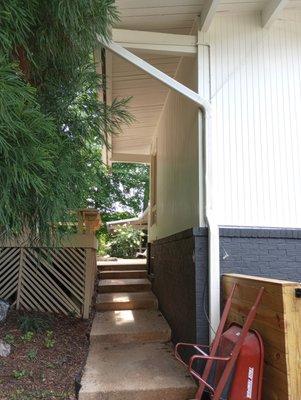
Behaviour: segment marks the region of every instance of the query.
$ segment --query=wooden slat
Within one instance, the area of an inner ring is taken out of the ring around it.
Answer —
[[[50,296],[56,295],[58,301],[62,304],[67,308],[70,306],[68,297],[66,295],[55,283],[52,278],[44,275],[41,268],[37,265],[35,265],[29,262],[28,257],[30,260],[30,254],[26,254],[27,257],[24,270],[28,270],[30,273],[32,281],[36,283],[36,286],[44,287],[45,289],[49,290]],[[22,292],[24,289],[24,284],[22,287]]]
[[[18,272],[19,268],[20,248],[2,248],[0,251],[0,296],[5,299],[12,303],[14,301],[18,286]]]
[[[287,368],[289,383],[289,399],[300,399],[301,395],[301,342],[300,338],[301,324],[301,299],[295,297],[295,287],[285,286],[283,292],[284,300],[284,307],[286,319],[286,337],[287,359]],[[299,288],[301,285],[298,285]]]
[[[48,291],[48,288],[47,283],[43,282],[43,280],[38,276],[36,276],[36,279],[38,281],[38,285],[36,285],[36,281],[34,283],[31,278],[31,274],[27,270],[23,270],[23,278],[32,289],[31,293],[35,293],[36,290],[43,300],[43,302],[47,304],[44,308],[48,311],[53,311],[55,312],[60,311],[66,314],[66,310],[57,302],[55,296],[53,296],[53,294]],[[23,286],[22,291],[24,291],[24,287]],[[32,285],[35,284],[34,288]],[[47,307],[49,306],[50,308]]]
[[[255,320],[252,327],[260,333],[264,341],[265,353],[264,381],[263,386],[263,400],[299,400],[301,391],[301,343],[300,339],[301,317],[301,300],[295,297],[295,288],[301,288],[300,283],[240,275],[230,274],[223,277],[223,293],[224,299],[228,296],[230,289],[234,282],[238,284],[234,297],[233,306],[229,316],[229,322],[243,323],[259,288],[264,287],[265,291]]]
[[[82,316],[84,305],[86,310],[86,317],[88,317],[93,291],[93,287],[96,275],[96,255],[95,251],[85,247],[37,248],[4,247],[0,249],[0,297],[7,299],[12,304],[16,304],[17,308],[23,308],[27,310],[34,310],[63,313],[66,315],[71,312],[75,312],[78,316]],[[90,255],[87,259],[86,252],[90,250]],[[84,298],[87,291],[88,298]]]
[[[9,300],[12,295],[17,291],[18,283],[18,272],[16,269],[16,272],[7,283],[1,290],[0,295],[3,298],[7,300]],[[12,289],[15,288],[15,290]]]
[[[43,311],[53,312],[57,311],[58,307],[54,307],[54,303],[56,302],[52,299],[52,303],[49,298],[48,300],[49,294],[41,285],[35,285],[34,287],[34,284],[31,278],[31,275],[24,268],[23,275],[23,284],[22,293],[28,292],[28,296],[32,301],[36,301],[37,306],[40,311],[42,306]],[[63,307],[60,311],[64,312],[64,311]],[[21,303],[22,305],[22,300]]]
[[[252,303],[259,289],[263,284],[263,282],[253,279],[249,281],[244,278],[242,278],[238,275],[234,275],[232,280],[225,276],[224,281],[224,287],[225,295],[229,294],[232,282],[240,283],[235,293],[234,298]],[[262,301],[259,307],[265,307],[274,311],[278,312],[283,313],[282,286],[281,284],[273,283],[264,281],[265,290]]]
[[[62,270],[64,267],[71,283],[75,285],[73,289],[74,290],[79,292],[77,293],[82,293],[83,289],[83,275],[80,280],[77,275],[74,274],[74,270],[71,269],[66,263],[62,264],[58,262],[59,258],[56,254],[53,254],[53,258],[52,261],[53,265],[57,267],[58,268],[56,269],[61,271],[61,275],[60,273],[59,276],[62,277],[62,281],[66,282],[66,280],[64,277],[64,271]],[[51,271],[55,271],[55,275],[57,273],[54,268],[45,260],[45,264],[48,268]]]
[[[61,304],[65,306],[67,310],[72,311],[77,309],[76,305],[67,295],[64,291],[53,279],[49,274],[45,273],[45,271],[41,265],[36,265],[33,263],[28,262],[28,258],[34,262],[34,260],[30,252],[26,252],[26,266],[30,269],[32,274],[36,273],[36,277],[39,277],[40,284],[44,283],[45,287],[49,288],[49,292],[56,295]]]
[[[80,262],[73,254],[68,252],[67,249],[63,249],[58,253],[60,258],[64,259],[65,260],[67,265],[71,264],[72,266],[73,264],[73,269],[76,274],[81,281],[84,273],[79,272],[80,266],[82,266],[83,271],[84,269],[84,263],[86,262]]]
[[[81,260],[81,264],[84,270],[84,268],[86,260],[86,251],[85,249],[77,248],[66,248],[63,250],[68,251],[74,254],[76,258],[82,259]]]

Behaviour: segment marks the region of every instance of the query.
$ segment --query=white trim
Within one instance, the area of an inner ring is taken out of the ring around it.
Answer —
[[[112,41],[108,42],[103,42],[99,34],[97,37],[100,43],[105,47],[110,50],[114,53],[133,64],[164,84],[170,88],[178,92],[195,103],[203,110],[210,110],[211,106],[209,102],[197,93],[187,87],[151,65],[147,62],[143,60],[118,44]]]
[[[262,27],[267,28],[269,28],[276,19],[278,19],[282,11],[287,4],[289,0],[270,0],[263,9],[261,14],[262,22]]]
[[[111,161],[113,162],[117,162],[136,163],[142,163],[149,164],[150,162],[150,155],[138,154],[115,153],[112,153],[111,157]]]
[[[147,51],[148,53],[152,53],[161,54],[159,53],[181,56],[193,56],[197,54],[196,41],[196,36],[187,35],[171,34],[154,32],[140,31],[121,29],[112,29],[112,41],[119,44],[125,48],[136,50],[140,50]]]
[[[201,32],[206,32],[208,31],[210,27],[214,17],[217,11],[217,9],[220,3],[220,0],[205,0],[203,6],[201,15],[200,20],[200,28]]]
[[[219,324],[220,318],[220,286],[219,233],[219,228],[215,218],[213,198],[214,194],[213,188],[214,186],[213,181],[214,177],[213,170],[214,161],[213,161],[211,120],[210,115],[206,115],[205,123],[201,124],[203,116],[199,115],[199,186],[199,214],[200,218],[199,225],[201,227],[203,222],[202,218],[204,214],[208,228],[208,283],[209,289],[208,293],[209,301],[209,317],[210,321],[209,332],[210,344],[214,340],[215,334]],[[210,47],[207,45],[198,44],[198,93],[202,93],[209,101],[211,96],[210,83],[211,79],[210,74]],[[199,43],[201,40],[201,23],[198,30]]]
[[[112,75],[112,53],[106,50],[105,51],[105,60],[106,78],[105,76],[106,82],[106,102],[107,106],[112,104],[112,86],[113,82]],[[108,133],[106,138],[108,143],[108,147],[104,145],[102,148],[102,159],[103,163],[109,167],[113,166],[112,165],[112,159],[111,161],[112,153],[112,136]]]

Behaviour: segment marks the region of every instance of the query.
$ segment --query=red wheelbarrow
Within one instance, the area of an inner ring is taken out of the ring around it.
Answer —
[[[263,369],[264,353],[263,342],[258,332],[250,329],[256,315],[258,307],[264,291],[264,287],[260,289],[253,305],[250,310],[243,326],[236,324],[232,324],[225,332],[224,329],[230,311],[235,290],[237,285],[234,283],[229,297],[226,303],[215,338],[211,346],[206,346],[197,344],[183,343],[177,343],[175,350],[175,355],[178,360],[187,367],[191,375],[198,381],[199,386],[194,400],[201,400],[204,393],[207,392],[212,400],[261,400]],[[191,356],[188,363],[184,361],[182,357],[179,353],[180,349],[192,350],[197,353]],[[202,372],[200,374],[197,370],[200,360],[206,363]],[[202,349],[208,348],[208,354]]]

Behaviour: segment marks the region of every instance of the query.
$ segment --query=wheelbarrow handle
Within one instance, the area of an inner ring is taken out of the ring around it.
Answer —
[[[210,346],[206,345],[195,344],[180,342],[175,347],[175,355],[176,359],[186,366],[188,367],[188,364],[184,362],[181,356],[178,351],[180,347],[192,348],[200,353],[204,355],[208,355],[206,353],[201,350],[201,348],[210,348]]]
[[[210,355],[194,355],[190,358],[189,365],[189,371],[192,376],[193,376],[201,382],[212,391],[213,394],[214,392],[214,388],[203,379],[201,375],[198,374],[193,368],[193,364],[195,361],[199,359],[217,361],[221,361],[226,362],[230,360],[230,357],[208,356]]]

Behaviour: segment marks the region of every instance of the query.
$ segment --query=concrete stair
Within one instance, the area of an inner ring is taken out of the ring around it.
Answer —
[[[100,282],[96,305],[97,312],[93,322],[90,338],[90,349],[82,380],[82,387],[79,394],[79,400],[188,400],[193,398],[196,391],[196,386],[184,368],[175,360],[172,347],[169,342],[171,335],[170,328],[162,315],[158,310],[158,301],[152,292],[150,283],[145,276],[137,275],[146,271],[146,266],[139,260],[129,260],[123,264],[120,260],[115,264],[105,265],[101,262],[100,269]]]
[[[146,260],[126,260],[122,261],[99,262],[97,263],[99,271],[118,271],[143,270],[147,270]]]
[[[99,285],[99,293],[108,293],[125,291],[126,292],[134,292],[149,291],[151,288],[151,282],[147,279],[101,279]]]
[[[118,311],[110,311],[99,313],[97,313],[94,319],[90,336],[91,343],[113,343],[164,342],[168,342],[171,337],[171,331],[169,326],[160,312],[156,310],[120,310]]]
[[[158,305],[157,299],[152,292],[148,291],[149,292],[136,292],[138,293],[131,292],[109,293],[105,293],[97,295],[96,306],[96,311],[121,310],[146,309],[157,309]]]
[[[184,400],[193,399],[196,389],[190,377],[186,374],[182,367],[175,359],[173,355],[173,350],[170,344],[154,343],[132,344],[105,344],[93,343],[91,347],[86,366],[82,383],[82,388],[79,396],[79,400]]]
[[[101,271],[100,274],[100,279],[146,279],[147,277],[147,271],[145,270],[127,270],[125,271],[121,270],[117,270],[115,271]]]

